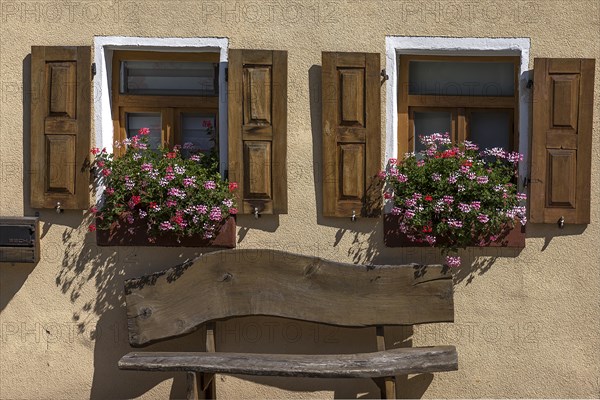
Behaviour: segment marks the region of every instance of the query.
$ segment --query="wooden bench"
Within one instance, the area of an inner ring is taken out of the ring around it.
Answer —
[[[384,325],[407,325],[438,322],[452,322],[454,318],[452,281],[450,273],[443,266],[393,265],[372,266],[345,264],[273,250],[227,250],[207,254],[191,262],[157,273],[126,281],[125,286],[130,345],[137,347],[189,333],[201,327],[206,330],[206,352],[133,352],[122,357],[118,364],[120,369],[154,371],[188,371],[188,398],[214,398],[216,394],[214,373],[272,376],[337,378],[371,378],[378,384],[383,398],[395,398],[395,376],[418,373],[449,371],[459,368],[455,346],[385,349]],[[217,352],[215,345],[215,321],[250,315],[268,315],[348,327],[376,327],[377,352],[352,354],[328,355],[262,354]]]

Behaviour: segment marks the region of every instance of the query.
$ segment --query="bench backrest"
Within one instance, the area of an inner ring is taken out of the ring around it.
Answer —
[[[209,253],[191,262],[157,273],[126,281],[125,286],[130,345],[140,346],[194,331],[205,322],[238,316],[267,315],[344,326],[407,325],[437,322],[452,322],[454,318],[452,276],[443,266],[397,265],[358,265],[334,262],[313,257],[272,250],[227,250]]]

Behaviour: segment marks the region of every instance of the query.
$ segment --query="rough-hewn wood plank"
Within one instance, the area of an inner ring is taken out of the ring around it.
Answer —
[[[437,346],[439,347],[403,348],[371,353],[314,355],[280,354],[166,352],[153,352],[129,353],[120,359],[119,368],[129,370],[162,371],[191,371],[262,376],[313,377],[326,378],[371,378],[409,374],[458,370],[458,356],[454,346]]]
[[[454,318],[451,274],[441,266],[420,266],[416,265],[398,266],[374,266],[347,264],[279,251],[243,249],[209,253],[189,263],[158,273],[126,281],[125,285],[130,342],[134,346],[191,332],[207,321],[245,315],[269,315],[344,326],[364,326],[410,324],[437,322],[452,322]]]

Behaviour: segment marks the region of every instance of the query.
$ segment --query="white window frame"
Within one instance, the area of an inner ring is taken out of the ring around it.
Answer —
[[[94,61],[96,65],[96,75],[94,79],[94,125],[97,148],[106,148],[109,153],[113,153],[114,131],[112,117],[111,100],[112,58],[114,50],[132,50],[166,52],[219,52],[219,89],[218,93],[219,101],[219,153],[220,171],[222,176],[227,168],[227,148],[228,144],[227,113],[227,93],[226,70],[228,63],[228,52],[229,40],[225,38],[153,38],[110,36],[96,36],[94,40]],[[97,199],[102,198],[101,193],[97,194]],[[98,188],[100,193],[103,188]]]
[[[519,167],[519,176],[524,177],[528,176],[529,123],[531,111],[530,100],[530,90],[526,88],[530,78],[529,63],[530,38],[463,38],[386,36],[386,71],[389,77],[386,83],[386,133],[385,164],[391,158],[398,158],[398,79],[399,71],[398,60],[401,55],[418,55],[422,54],[431,55],[462,56],[520,56],[519,85],[519,119],[518,123],[519,131],[519,152],[524,155],[524,160]],[[522,184],[522,178],[519,183],[520,188]]]

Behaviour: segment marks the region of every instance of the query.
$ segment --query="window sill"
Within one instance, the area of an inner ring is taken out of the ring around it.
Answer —
[[[154,243],[148,242],[144,226],[140,224],[136,224],[127,227],[113,228],[109,230],[98,230],[96,233],[97,246],[131,246],[164,247],[203,247],[232,248],[236,248],[236,224],[234,218],[228,218],[224,224],[219,230],[214,238],[210,240],[202,238],[201,234],[188,237],[184,237],[178,242],[177,237],[172,234],[166,234],[158,237]],[[133,233],[128,233],[130,228],[134,229]]]
[[[406,235],[399,231],[398,226],[400,217],[392,214],[384,214],[383,218],[384,238],[384,243],[386,247],[429,247],[428,243],[417,243],[413,242],[406,237]],[[525,227],[520,226],[520,224],[506,231],[499,240],[499,241],[482,246],[474,243],[472,247],[496,247],[519,248],[525,248]]]

